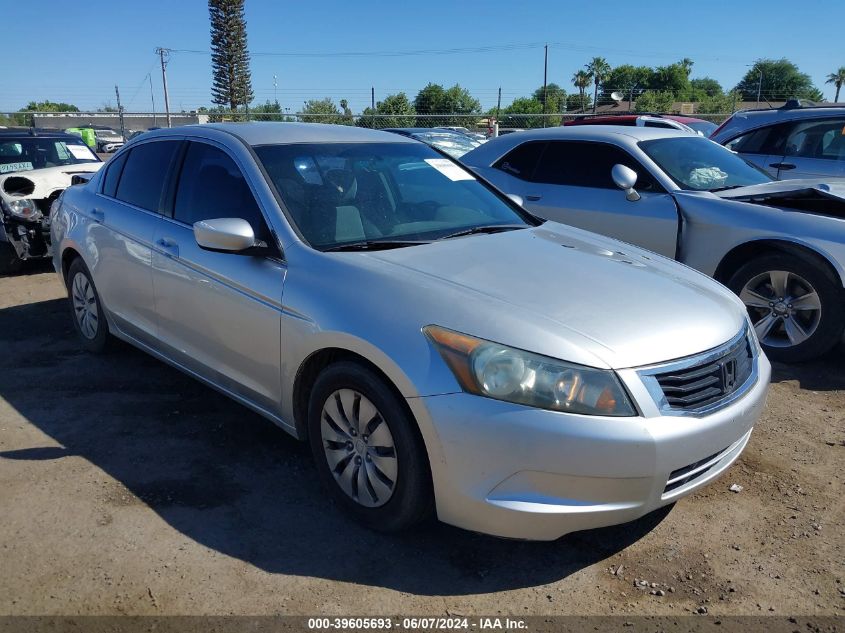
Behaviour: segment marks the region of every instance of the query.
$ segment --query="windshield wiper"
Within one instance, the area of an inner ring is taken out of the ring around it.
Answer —
[[[745,185],[729,185],[708,190],[708,191],[713,192],[719,192],[734,189],[743,187]]]
[[[321,249],[324,252],[361,251],[366,251],[385,250],[431,243],[427,240],[404,240],[382,239],[366,240],[341,244]]]
[[[483,225],[465,229],[437,238],[439,240],[443,240],[458,237],[484,233],[489,234],[512,230],[516,230],[521,229],[528,228],[532,225],[526,224],[498,224],[496,225]]]

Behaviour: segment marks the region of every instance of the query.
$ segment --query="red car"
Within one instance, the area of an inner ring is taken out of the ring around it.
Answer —
[[[588,115],[563,122],[562,125],[568,126],[575,125],[615,125],[653,127],[671,128],[694,132],[707,137],[717,128],[717,124],[701,119],[687,116],[658,114],[627,114],[623,115]]]

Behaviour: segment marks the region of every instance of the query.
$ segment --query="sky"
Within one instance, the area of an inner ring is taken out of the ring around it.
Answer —
[[[369,105],[371,87],[377,99],[402,90],[411,98],[429,82],[464,86],[488,108],[494,106],[501,86],[503,106],[543,85],[543,44],[549,43],[548,79],[575,93],[570,77],[594,55],[604,56],[610,64],[665,65],[689,56],[695,63],[691,77],[713,76],[727,89],[734,86],[757,58],[789,58],[832,100],[834,87],[824,83],[826,75],[845,65],[845,0],[711,0],[707,2],[604,0],[600,2],[433,0],[378,2],[372,0],[295,2],[246,0],[245,9],[255,103],[278,99],[282,106],[296,112],[308,98],[347,99],[354,113]],[[17,110],[32,100],[65,101],[85,110],[116,104],[114,85],[118,85],[126,111],[149,111],[154,98],[157,111],[163,111],[162,82],[156,47],[174,48],[167,67],[171,111],[191,110],[210,103],[211,75],[207,0],[86,0],[83,6],[63,0],[0,0],[4,50],[0,89],[0,112]]]

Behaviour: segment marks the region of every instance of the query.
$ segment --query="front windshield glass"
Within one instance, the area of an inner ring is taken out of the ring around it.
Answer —
[[[768,175],[729,150],[705,138],[693,136],[663,138],[639,142],[640,147],[682,190],[711,191],[759,184],[772,181]]]
[[[84,163],[100,162],[98,158],[82,141],[62,140],[34,137],[0,138],[0,174]]]
[[[300,232],[313,247],[324,250],[348,244],[372,241],[430,241],[477,227],[502,226],[533,226],[536,222],[532,216],[522,213],[480,182],[467,170],[420,143],[321,143],[316,144],[267,145],[255,147],[255,151]]]

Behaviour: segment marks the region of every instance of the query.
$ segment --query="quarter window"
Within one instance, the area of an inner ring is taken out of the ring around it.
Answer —
[[[180,177],[175,200],[174,219],[191,225],[202,220],[221,218],[241,218],[250,223],[258,240],[269,241],[269,232],[256,201],[240,170],[231,158],[221,150],[208,144],[192,142],[187,150]]]
[[[546,184],[616,189],[611,174],[612,168],[617,164],[622,164],[634,170],[638,177],[636,186],[638,190],[653,191],[659,187],[648,171],[626,151],[613,145],[596,142],[554,141],[549,143],[535,171],[533,180]]]
[[[118,183],[116,197],[120,200],[147,210],[160,213],[162,194],[165,181],[171,169],[171,163],[179,146],[180,141],[156,141],[136,146],[130,151]]]

